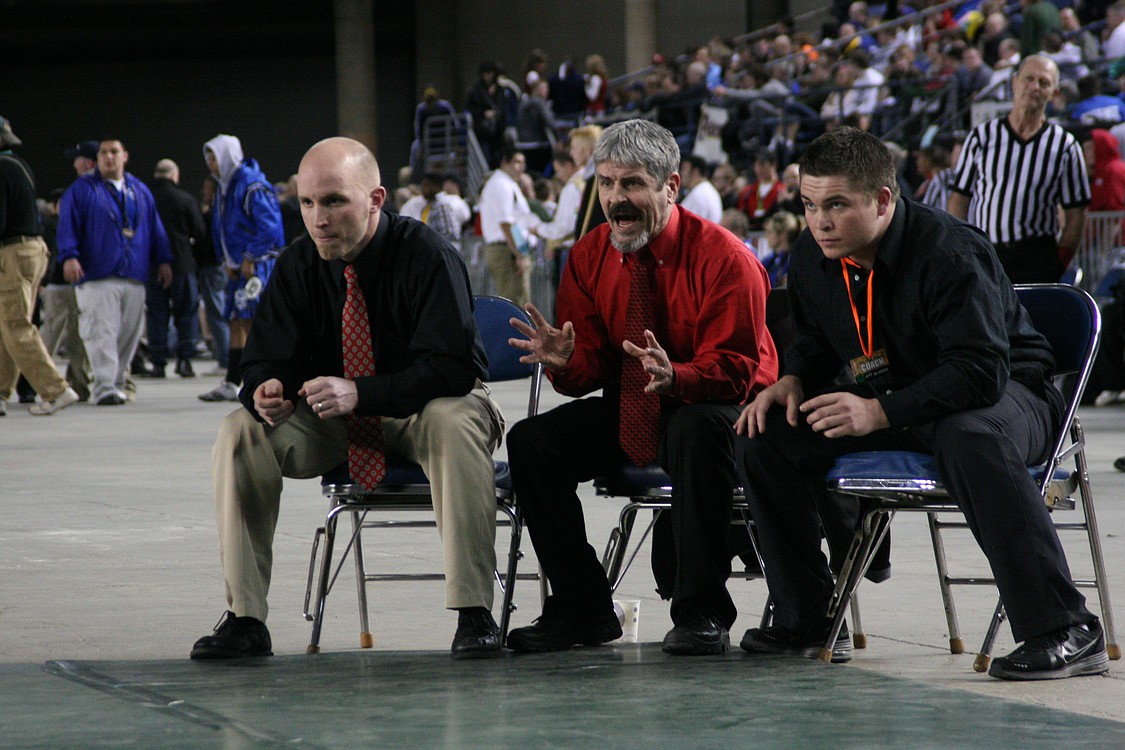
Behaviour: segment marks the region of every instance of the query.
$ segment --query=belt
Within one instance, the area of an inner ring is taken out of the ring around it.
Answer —
[[[17,244],[25,244],[33,240],[41,239],[41,235],[21,235],[19,236],[10,237],[0,241],[0,248]]]

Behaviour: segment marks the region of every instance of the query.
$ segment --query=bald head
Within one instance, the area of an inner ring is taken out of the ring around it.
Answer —
[[[154,177],[160,179],[167,179],[178,185],[180,176],[180,171],[176,162],[170,159],[162,159],[156,163],[154,171]]]
[[[307,161],[312,166],[322,167],[327,166],[349,179],[355,179],[366,185],[373,187],[381,185],[381,176],[378,164],[373,154],[365,145],[353,139],[344,137],[331,137],[314,144],[306,153],[300,164],[297,177],[299,183],[301,171],[305,171]]]
[[[297,175],[297,192],[304,223],[323,260],[342,259],[347,262],[354,261],[372,239],[378,226],[386,192],[380,183],[380,171],[374,155],[361,143],[349,138],[335,137],[321,141],[308,150],[300,163]]]

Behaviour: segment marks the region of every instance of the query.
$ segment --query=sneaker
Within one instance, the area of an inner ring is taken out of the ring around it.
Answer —
[[[1118,471],[1125,472],[1125,456],[1116,459],[1113,463],[1114,468]]]
[[[695,609],[690,609],[681,616],[676,624],[665,636],[662,646],[663,653],[678,655],[714,655],[726,653],[731,649],[728,629],[724,627],[714,618]]]
[[[196,376],[192,366],[190,359],[181,358],[177,360],[175,368],[175,373],[182,378],[192,378]]]
[[[1121,400],[1121,391],[1115,390],[1104,390],[1099,393],[1094,402],[1094,405],[1100,407],[1115,404]]]
[[[831,623],[827,624],[813,633],[795,631],[783,626],[776,626],[764,628],[752,628],[746,631],[740,644],[741,648],[750,653],[775,654],[797,656],[809,659],[817,659],[827,639]],[[831,663],[844,663],[852,660],[852,644],[846,621],[842,627],[832,651]]]
[[[193,660],[272,656],[272,645],[270,635],[264,623],[256,618],[236,616],[233,612],[227,611],[215,627],[212,635],[205,636],[196,641],[190,655]]]
[[[96,400],[96,406],[111,406],[122,405],[126,403],[126,398],[120,394],[114,393],[110,393]]]
[[[29,407],[29,414],[40,416],[50,415],[75,403],[79,400],[78,394],[71,388],[67,387],[65,391],[54,399],[49,401],[40,401]]]
[[[623,634],[621,624],[612,608],[596,617],[576,615],[572,612],[562,613],[563,608],[555,597],[548,597],[544,604],[543,614],[530,626],[515,629],[509,633],[506,646],[514,651],[528,653],[566,650],[575,645],[598,645],[615,640]]]
[[[1009,655],[993,660],[988,672],[990,676],[1008,680],[1042,680],[1108,673],[1109,666],[1103,630],[1097,619],[1090,623],[1065,627],[1039,637],[1029,639]]]
[[[218,386],[209,392],[198,395],[200,400],[207,402],[238,401],[239,387],[233,383],[225,380]]]
[[[451,647],[452,659],[475,659],[496,657],[500,655],[500,630],[489,610],[483,607],[470,607],[458,611],[458,626]]]

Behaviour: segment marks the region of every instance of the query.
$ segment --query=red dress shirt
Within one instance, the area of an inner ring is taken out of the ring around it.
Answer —
[[[777,379],[778,355],[765,323],[765,303],[770,288],[767,272],[744,244],[726,230],[675,205],[665,229],[648,244],[656,262],[653,308],[656,341],[666,350],[675,372],[671,398],[689,403],[710,402],[744,403]],[[559,289],[557,307],[559,325],[569,320],[575,328],[575,348],[566,368],[548,373],[558,393],[578,397],[619,382],[630,277],[621,252],[611,245],[609,225],[600,225],[580,240],[570,252]]]

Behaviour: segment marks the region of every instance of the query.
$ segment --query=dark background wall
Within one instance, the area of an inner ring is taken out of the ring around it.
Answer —
[[[0,114],[10,119],[25,145],[19,149],[36,171],[41,196],[74,180],[73,169],[62,153],[80,140],[116,134],[130,151],[129,171],[147,180],[157,160],[168,156],[181,164],[184,186],[195,192],[205,176],[201,144],[220,132],[236,135],[274,182],[288,178],[311,143],[337,133],[337,102],[336,80],[351,71],[336,69],[334,4],[357,0],[0,0]],[[611,76],[625,72],[627,0],[373,0],[376,66],[377,152],[388,180],[409,157],[413,109],[425,83],[433,83],[459,107],[482,59],[496,59],[516,77],[530,48],[544,48],[554,65],[567,55],[580,63],[594,51],[606,57]],[[750,4],[725,0],[654,0],[657,50],[674,55],[716,34],[732,36],[745,32]]]

